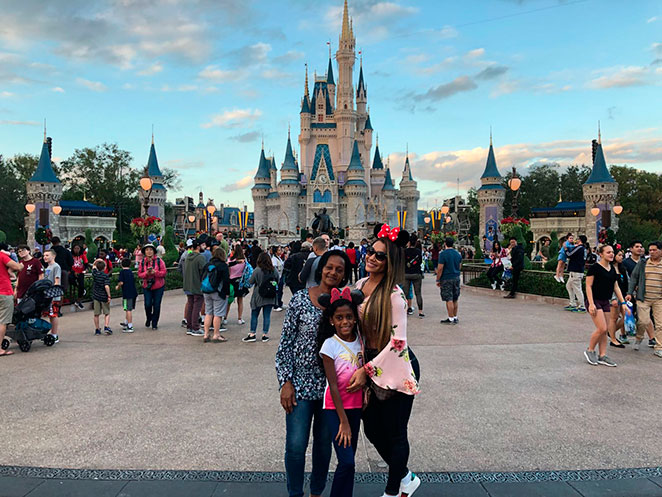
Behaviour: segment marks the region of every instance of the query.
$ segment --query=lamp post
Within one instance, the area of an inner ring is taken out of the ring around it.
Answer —
[[[143,177],[140,179],[139,184],[143,191],[143,203],[142,207],[143,211],[143,218],[148,218],[149,201],[151,194],[153,190],[153,181],[149,176],[147,167],[145,167]],[[143,236],[143,246],[147,243],[148,239],[147,232]]]
[[[508,187],[513,193],[511,208],[511,214],[514,219],[517,215],[518,205],[518,198],[522,181],[517,174],[515,166],[512,169],[512,175],[508,182]]]
[[[208,214],[207,228],[208,234],[211,234],[212,217],[213,215],[216,211],[217,210],[215,205],[214,204],[212,199],[209,199],[208,203],[206,207],[206,210]]]
[[[187,218],[192,227],[194,232],[195,232],[195,227],[194,222],[195,224],[196,216],[192,213],[190,214],[189,214]]]

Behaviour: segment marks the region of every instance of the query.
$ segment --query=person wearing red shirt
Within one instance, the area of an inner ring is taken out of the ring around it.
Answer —
[[[88,266],[88,260],[85,253],[80,245],[75,245],[72,247],[73,263],[72,268],[73,282],[77,289],[77,298],[75,304],[80,310],[85,309],[81,301],[85,290],[84,279],[84,275]]]
[[[8,270],[19,272],[23,270],[23,264],[17,263],[8,255],[4,251],[0,251],[0,344],[4,339],[7,327],[12,321],[14,308],[14,295]],[[0,357],[13,355],[12,351],[0,349]]]
[[[358,280],[357,252],[355,246],[353,242],[350,242],[346,250],[345,251],[350,260],[352,267],[349,272],[349,284],[352,284],[352,273],[355,281]]]
[[[24,266],[18,275],[18,279],[15,291],[14,292],[14,297],[19,301],[21,300],[30,286],[36,281],[43,279],[44,275],[43,267],[40,261],[31,255],[29,247],[26,245],[19,245],[17,248],[18,255]]]

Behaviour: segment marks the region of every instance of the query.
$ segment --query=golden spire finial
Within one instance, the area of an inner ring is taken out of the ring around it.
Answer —
[[[376,137],[376,145],[378,148],[379,144],[379,136],[377,132]]]
[[[598,144],[601,144],[601,136],[600,121],[598,121]]]
[[[46,118],[44,118],[44,143],[48,142],[47,141],[47,137],[46,122]]]
[[[264,150],[264,137],[262,134],[261,141],[261,148],[263,152]]]
[[[288,140],[290,139],[291,125],[289,121],[288,122]]]
[[[309,97],[309,93],[308,86],[309,86],[308,81],[308,71],[307,62],[305,65],[305,96],[308,97]]]
[[[559,191],[559,198],[558,202],[561,203],[562,201],[562,193],[563,192]]]
[[[347,0],[344,1],[343,16],[342,25],[341,40],[349,40],[351,36],[350,30],[348,10],[348,4]]]
[[[329,59],[333,58],[332,57],[332,52],[331,43],[329,40],[327,43],[329,51]]]
[[[154,145],[154,124],[152,124],[152,135],[151,144]]]
[[[494,145],[493,144],[492,135],[492,126],[490,126],[490,146]]]

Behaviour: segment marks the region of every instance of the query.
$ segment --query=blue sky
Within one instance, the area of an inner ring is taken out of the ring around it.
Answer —
[[[196,195],[200,188],[217,203],[251,204],[250,188],[259,157],[261,137],[280,165],[283,159],[289,122],[296,138],[306,62],[312,71],[325,72],[328,60],[327,40],[337,49],[342,1],[164,0],[73,0],[45,3],[40,0],[2,0],[3,22],[0,28],[0,154],[39,153],[44,117],[54,141],[54,159],[66,159],[75,149],[113,141],[132,153],[136,168],[146,164],[153,123],[159,162],[180,172],[183,188],[168,196]],[[470,1],[349,0],[358,48],[362,50],[372,124],[379,136],[380,149],[389,159],[395,177],[399,177],[407,144],[421,194],[421,208],[456,192],[458,178],[461,192],[476,184],[484,166],[492,125],[497,162],[502,172],[514,165],[521,171],[534,162],[553,161],[563,165],[590,162],[590,140],[597,137],[597,120],[601,121],[606,161],[662,172],[662,3],[656,0],[631,2],[604,0]]]

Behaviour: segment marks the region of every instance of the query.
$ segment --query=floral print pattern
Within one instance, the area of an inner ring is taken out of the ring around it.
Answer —
[[[391,294],[392,318],[391,340],[377,355],[373,360],[365,364],[364,369],[375,385],[385,390],[396,390],[409,395],[418,394],[420,390],[410,362],[406,333],[407,323],[407,303],[404,293],[400,287],[396,286]],[[359,315],[362,320],[368,297],[359,308]],[[361,289],[368,279],[364,278],[356,282],[356,288]]]
[[[289,303],[285,316],[279,346],[277,351],[275,364],[278,380],[281,388],[288,380],[293,383],[296,398],[302,400],[323,400],[326,381],[323,369],[319,363],[316,351],[316,342],[320,320],[322,316],[322,310],[314,306],[309,296],[308,289],[304,289],[294,294]]]

